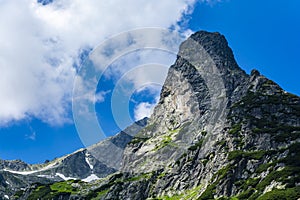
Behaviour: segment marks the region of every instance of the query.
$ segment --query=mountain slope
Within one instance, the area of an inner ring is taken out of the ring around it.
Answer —
[[[79,189],[67,182],[73,188],[63,194],[52,185],[44,185],[42,189],[37,186],[27,189],[21,199],[33,198],[42,194],[45,199],[50,197],[54,199],[168,199],[272,199],[276,197],[280,199],[296,199],[300,198],[300,102],[300,97],[286,92],[275,83],[253,70],[249,76],[238,66],[224,36],[218,33],[212,33],[201,31],[194,34],[181,45],[176,62],[170,67],[169,72],[161,92],[160,100],[146,126],[127,144],[122,161],[122,167],[115,173],[105,178],[89,183],[78,183],[83,190]]]
[[[67,180],[80,180],[88,182],[104,177],[115,172],[120,169],[124,149],[127,143],[131,141],[132,137],[147,124],[147,118],[144,118],[128,127],[116,135],[85,149],[81,149],[73,153],[43,164],[29,165],[19,160],[11,161],[0,160],[0,199],[7,195],[13,195],[15,191],[22,190],[34,183],[41,183],[46,184]],[[111,155],[113,148],[115,156],[113,160],[109,157],[105,157],[105,155]]]

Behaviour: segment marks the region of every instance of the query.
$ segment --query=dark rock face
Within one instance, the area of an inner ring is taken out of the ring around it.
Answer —
[[[29,168],[29,165],[26,163],[20,160],[7,161],[5,160],[0,160],[0,169],[6,169],[17,170],[15,171],[21,170],[19,171],[25,170]]]
[[[162,199],[229,199],[233,197],[240,199],[298,199],[300,195],[300,97],[286,92],[275,83],[260,74],[257,70],[253,70],[249,76],[239,68],[224,36],[218,33],[212,33],[201,31],[194,34],[181,45],[176,63],[171,66],[166,80],[161,92],[160,100],[146,126],[142,129],[131,139],[132,135],[122,133],[118,136],[128,142],[126,146],[112,139],[114,145],[125,148],[123,157],[119,158],[122,165],[117,172],[101,180],[90,183],[79,183],[73,187],[74,191],[67,197],[57,194],[57,199]],[[27,195],[33,195],[39,192],[36,188],[26,189]],[[106,163],[110,167],[115,163]]]

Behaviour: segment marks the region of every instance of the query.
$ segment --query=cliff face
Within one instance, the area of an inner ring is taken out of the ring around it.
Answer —
[[[58,191],[54,198],[69,199],[76,198],[89,199],[93,198],[102,199],[207,199],[234,197],[238,199],[271,199],[275,196],[281,199],[296,199],[300,197],[300,98],[284,91],[275,83],[253,70],[251,75],[247,75],[237,64],[224,36],[218,33],[210,33],[201,31],[194,34],[181,45],[176,62],[171,66],[166,80],[161,92],[160,100],[147,124],[127,145],[125,149],[121,168],[115,173],[103,179],[88,184],[80,182],[77,188],[72,186],[75,190],[61,196]],[[23,199],[38,194],[39,190],[32,188],[25,192]]]

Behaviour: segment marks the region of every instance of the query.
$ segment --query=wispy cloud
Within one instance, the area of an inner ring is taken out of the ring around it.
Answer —
[[[106,91],[102,91],[98,92],[95,96],[95,102],[100,103],[104,102],[106,98],[106,95],[110,93],[111,91],[112,90],[108,90]]]
[[[34,129],[33,131],[33,129],[30,125],[29,127],[30,131],[31,132],[25,135],[25,139],[35,141],[36,139],[36,133]]]

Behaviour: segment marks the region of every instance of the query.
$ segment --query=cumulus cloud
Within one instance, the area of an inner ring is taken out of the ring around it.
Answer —
[[[0,13],[0,45],[0,92],[0,125],[6,125],[11,122],[31,117],[37,118],[52,125],[59,125],[70,121],[70,106],[73,81],[76,71],[73,63],[80,63],[79,54],[84,49],[93,48],[106,38],[114,34],[134,28],[151,26],[160,27],[168,27],[175,25],[193,4],[194,0],[112,0],[108,1],[98,0],[55,0],[51,3],[44,6],[35,0],[5,0],[1,2]],[[141,105],[141,109],[150,107],[147,105]]]
[[[157,104],[159,100],[159,95],[160,91],[157,86],[149,85],[142,88],[138,91],[137,90],[137,94],[141,95],[142,100],[143,99],[148,96],[151,95],[153,101],[149,101],[135,102],[132,98],[132,101],[136,103],[135,107],[134,108],[134,120],[137,121],[142,119],[146,117],[150,117],[152,115],[154,108]],[[144,97],[142,96],[145,95]]]
[[[150,104],[152,103],[146,102],[142,102],[136,106],[134,112],[134,117],[136,121],[140,120],[146,117],[150,117],[156,104],[157,103]]]

